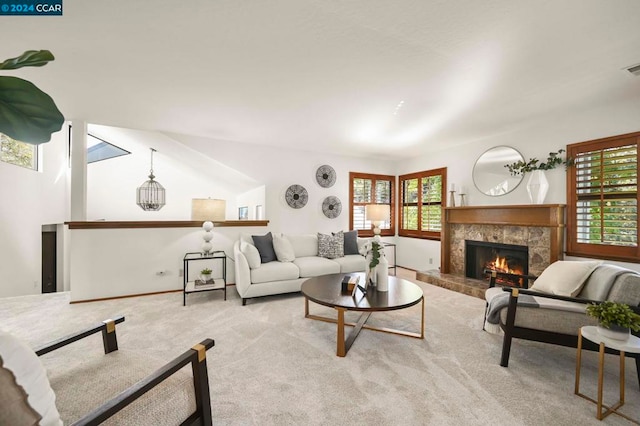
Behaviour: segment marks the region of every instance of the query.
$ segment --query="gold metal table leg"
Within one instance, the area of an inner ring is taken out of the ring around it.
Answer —
[[[602,421],[603,417],[602,409],[603,401],[602,403],[603,397],[603,385],[604,365],[604,361],[605,347],[604,343],[600,343],[599,350],[599,356],[598,379],[597,404],[597,419]]]
[[[625,352],[620,350],[620,368],[619,387],[620,397],[618,402],[610,406],[603,405],[604,358],[605,352],[605,347],[604,343],[599,343],[598,366],[598,378],[597,401],[581,393],[579,389],[580,384],[581,360],[583,338],[580,331],[578,335],[576,362],[576,375],[574,393],[583,398],[597,405],[596,419],[602,420],[612,413],[614,413],[624,418],[637,425],[640,425],[640,423],[624,414],[616,411],[624,405],[625,393]]]
[[[345,325],[344,321],[345,309],[341,308],[336,308],[337,312],[337,356],[342,357],[346,357],[345,340]]]
[[[621,407],[624,404],[625,400],[625,353],[624,351],[620,351],[620,380],[619,378],[620,386],[620,399],[619,403]]]
[[[424,339],[424,335],[425,315],[425,304],[424,295],[421,300],[421,311],[422,309],[421,316],[421,330],[420,339]]]
[[[580,330],[578,336],[576,363],[575,383],[574,392],[575,394],[579,394],[580,379],[581,365],[582,341],[582,335]]]

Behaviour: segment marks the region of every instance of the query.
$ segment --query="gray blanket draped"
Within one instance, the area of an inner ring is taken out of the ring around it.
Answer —
[[[511,293],[506,291],[502,294],[499,294],[492,298],[487,310],[487,322],[493,324],[499,324],[500,312],[503,308],[508,306]],[[538,307],[539,305],[533,296],[522,294],[518,297],[518,306],[534,307]]]

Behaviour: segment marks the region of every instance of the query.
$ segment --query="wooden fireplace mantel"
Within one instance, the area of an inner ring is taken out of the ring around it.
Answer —
[[[452,239],[451,225],[458,224],[533,227],[545,227],[550,228],[550,262],[562,259],[565,222],[565,204],[543,204],[541,205],[500,205],[449,207],[444,209],[443,228],[441,236],[441,273],[450,273],[450,255]]]
[[[549,227],[564,226],[564,204],[546,204],[542,205],[515,205],[493,206],[476,206],[454,207],[445,208],[445,227],[447,223],[502,225],[509,226],[538,226]]]

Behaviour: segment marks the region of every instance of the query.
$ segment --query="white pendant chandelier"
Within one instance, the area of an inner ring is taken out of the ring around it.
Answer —
[[[157,151],[151,147],[151,165],[150,169],[149,180],[143,183],[137,190],[137,205],[146,211],[158,211],[166,204],[165,191],[164,187],[161,184],[154,180],[155,177],[153,173],[153,153]]]

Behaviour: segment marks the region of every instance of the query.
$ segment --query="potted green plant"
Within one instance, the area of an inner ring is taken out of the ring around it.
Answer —
[[[211,279],[212,270],[208,268],[205,268],[201,270],[201,280],[206,283],[207,281],[208,283]]]
[[[640,330],[640,315],[636,314],[628,305],[609,301],[606,301],[598,304],[593,303],[587,306],[586,311],[587,315],[596,318],[599,323],[598,330],[603,336],[618,340],[625,340],[628,338],[630,329],[636,331]]]
[[[26,80],[11,76],[0,76],[0,128],[0,132],[13,139],[31,144],[38,144],[47,142],[51,139],[51,134],[60,130],[64,121],[64,117],[51,97],[42,91],[32,83]],[[41,67],[54,60],[54,56],[47,50],[30,50],[17,57],[8,59],[0,63],[0,70],[14,70],[25,67]]]

